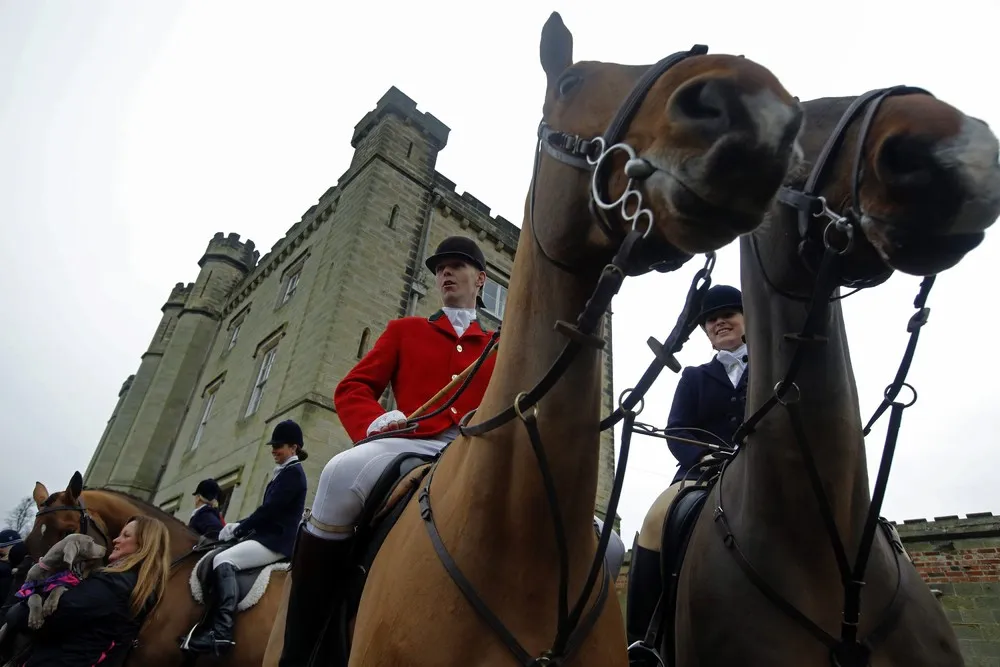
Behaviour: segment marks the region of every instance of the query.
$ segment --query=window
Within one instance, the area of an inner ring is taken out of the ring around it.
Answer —
[[[482,298],[484,302],[486,311],[501,320],[503,319],[507,294],[507,288],[490,278],[487,278],[482,291]]]
[[[241,326],[241,324],[238,324],[233,328],[230,340],[227,350],[232,350],[235,345],[237,341]]]
[[[276,345],[267,350],[263,357],[246,412],[244,417],[249,417],[255,413],[259,407],[263,393],[264,388],[270,373],[271,368],[273,364],[277,349]]]
[[[193,439],[191,447],[192,452],[197,448],[204,433],[205,427],[209,419],[219,385],[217,384],[206,391],[205,405],[202,416]]]
[[[215,478],[220,488],[221,493],[218,499],[219,509],[224,517],[227,513],[235,489],[240,486],[242,473],[242,467]]]
[[[283,304],[288,302],[294,294],[297,288],[301,274],[301,269],[289,276],[286,287],[281,302]]]
[[[180,506],[182,498],[180,495],[166,501],[160,505],[160,509],[171,516],[175,516]]]
[[[220,488],[220,495],[218,499],[220,513],[224,516],[228,510],[234,489],[235,489],[235,484],[224,488]]]
[[[398,215],[399,209],[399,205],[394,205],[391,210],[388,220],[387,225],[390,229],[394,229],[396,224],[396,220]]]
[[[357,352],[357,359],[362,359],[368,350],[370,335],[370,327],[365,327],[362,333]]]

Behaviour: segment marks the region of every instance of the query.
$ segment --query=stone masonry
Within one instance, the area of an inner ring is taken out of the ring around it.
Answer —
[[[964,519],[954,516],[937,517],[932,521],[921,519],[906,520],[901,524],[895,524],[902,542],[916,569],[940,601],[959,639],[966,667],[1000,667],[1000,518],[988,512],[970,514]],[[623,615],[626,608],[628,570],[631,558],[630,549],[616,583],[616,592]]]
[[[213,476],[224,489],[226,520],[238,520],[259,505],[273,465],[265,444],[277,422],[291,418],[302,426],[309,458],[304,465],[310,487],[308,506],[324,462],[351,445],[332,404],[333,387],[371,347],[390,319],[407,315],[428,316],[440,307],[433,277],[422,263],[444,236],[462,234],[475,238],[486,254],[489,280],[505,288],[509,279],[520,230],[468,193],[457,194],[455,184],[434,170],[438,153],[445,147],[450,129],[394,87],[353,129],[351,166],[263,257],[236,234],[215,234],[202,259],[196,282],[175,285],[163,307],[163,317],[137,370],[124,384],[84,479],[89,487],[109,486],[149,500],[185,520],[194,503],[191,494],[199,480]],[[597,512],[602,517],[614,472],[613,435],[603,434]],[[613,406],[610,314],[605,320],[604,417]],[[483,313],[493,329],[500,320]],[[387,390],[384,402],[389,407],[393,398]]]

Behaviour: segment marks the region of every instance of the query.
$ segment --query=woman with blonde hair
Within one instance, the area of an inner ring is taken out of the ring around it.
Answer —
[[[166,526],[158,519],[145,516],[131,518],[113,541],[108,565],[96,571],[62,596],[55,611],[45,619],[44,625],[32,635],[31,647],[26,657],[20,658],[14,663],[19,667],[91,667],[117,656],[119,651],[124,651],[137,635],[143,621],[159,602],[165,592],[170,568],[170,541]],[[7,623],[11,629],[27,631],[27,603],[19,603],[8,612]]]

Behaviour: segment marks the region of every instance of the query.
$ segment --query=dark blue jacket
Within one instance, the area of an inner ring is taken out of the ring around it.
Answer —
[[[736,388],[733,387],[722,363],[713,358],[711,362],[699,366],[685,367],[675,392],[667,424],[669,430],[666,434],[704,442],[722,443],[700,430],[709,431],[731,446],[733,436],[744,417],[748,377],[751,367],[747,366]],[[699,459],[711,451],[706,448],[675,441],[668,440],[669,449],[678,461],[679,468],[671,483],[675,483],[685,478],[696,479],[700,476],[700,471],[692,470]]]
[[[242,538],[254,531],[250,539],[260,542],[264,546],[287,557],[291,557],[298,527],[304,512],[307,487],[306,477],[300,461],[295,461],[284,468],[266,487],[262,504],[249,516],[240,522],[234,533],[235,537]]]
[[[212,539],[216,539],[224,524],[221,515],[218,510],[210,505],[202,505],[192,516],[188,525],[192,530],[198,534]]]

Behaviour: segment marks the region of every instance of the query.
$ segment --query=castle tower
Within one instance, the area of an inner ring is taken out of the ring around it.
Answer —
[[[105,486],[110,480],[111,472],[121,454],[123,446],[146,396],[191,290],[194,284],[177,283],[161,309],[163,314],[146,352],[142,355],[139,369],[123,384],[118,401],[85,476],[85,483],[91,487]]]
[[[160,352],[160,358],[126,437],[115,458],[106,486],[147,499],[152,499],[162,469],[166,462],[202,371],[207,354],[218,332],[220,316],[228,296],[256,264],[258,256],[252,241],[241,242],[238,233],[225,236],[220,232],[215,234],[199,263],[201,270],[194,284],[172,293],[171,306],[183,295],[184,301],[175,317],[168,325],[172,330]],[[105,464],[111,459],[110,454],[101,458]],[[130,393],[137,389],[134,382]]]

